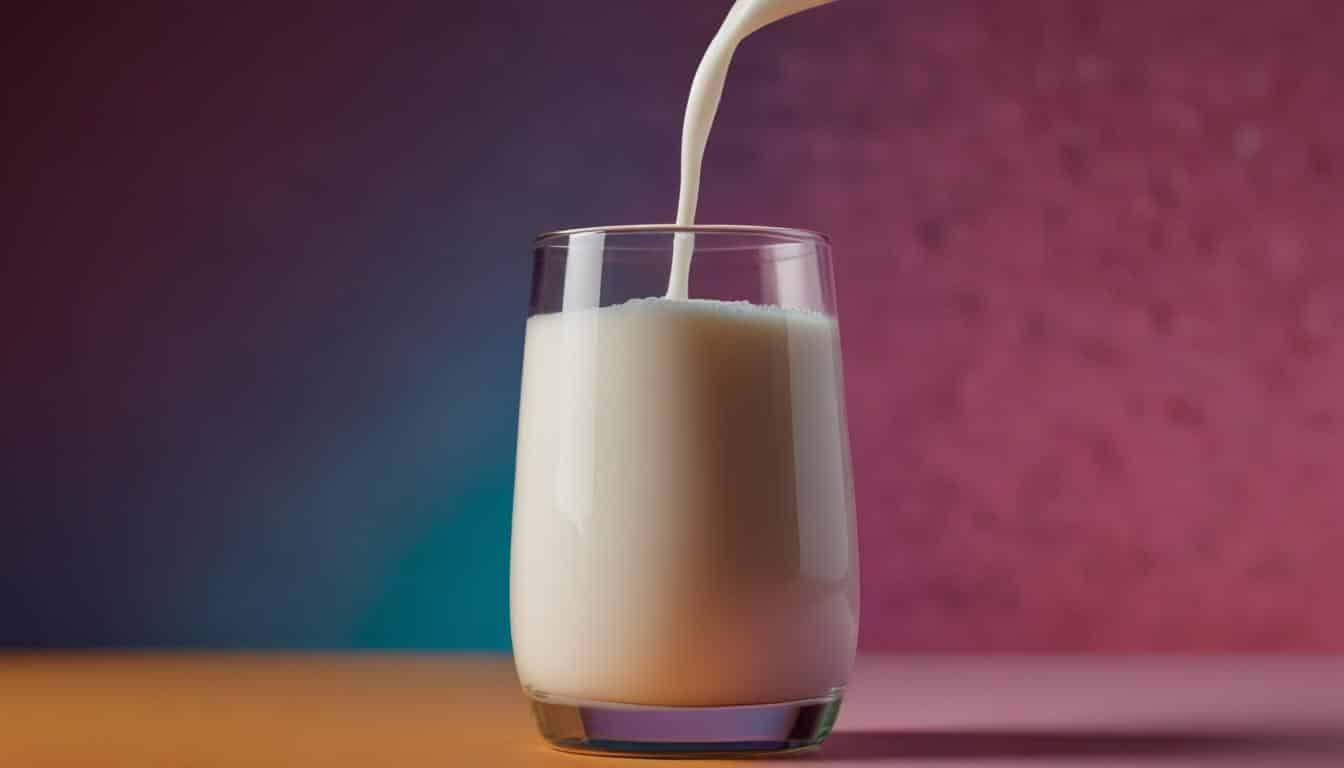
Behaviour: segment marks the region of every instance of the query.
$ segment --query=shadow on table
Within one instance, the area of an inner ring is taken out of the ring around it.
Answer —
[[[1344,730],[1306,730],[1251,732],[1143,731],[1003,731],[969,730],[965,731],[858,731],[833,733],[813,759],[834,761],[869,760],[877,758],[934,759],[1081,757],[1132,757],[1270,754],[1344,754]]]

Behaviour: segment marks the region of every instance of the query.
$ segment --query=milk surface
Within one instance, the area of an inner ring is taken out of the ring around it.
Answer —
[[[713,301],[644,299],[621,305],[533,316],[526,329],[512,546],[511,618],[516,666],[524,686],[554,696],[674,707],[771,703],[817,697],[845,684],[854,654],[858,620],[856,547],[835,320],[822,314]]]

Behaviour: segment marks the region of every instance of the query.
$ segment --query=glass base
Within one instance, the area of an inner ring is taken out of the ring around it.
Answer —
[[[551,745],[560,750],[579,753],[652,757],[734,757],[802,752],[814,750],[831,731],[841,704],[844,689],[836,689],[824,697],[773,704],[713,707],[661,707],[569,699],[527,689],[541,733]]]

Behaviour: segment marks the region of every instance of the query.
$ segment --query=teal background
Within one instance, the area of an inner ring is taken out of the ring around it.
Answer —
[[[507,649],[508,541],[518,389],[534,233],[562,227],[668,219],[675,206],[679,100],[723,8],[707,2],[702,12],[601,2],[514,2],[200,6],[154,3],[127,8],[26,7],[3,24],[8,123],[3,192],[6,256],[0,288],[5,394],[0,407],[0,646]]]

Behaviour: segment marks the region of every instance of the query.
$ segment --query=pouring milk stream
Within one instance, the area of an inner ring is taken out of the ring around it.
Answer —
[[[694,77],[684,117],[680,165],[680,185],[676,225],[688,226],[693,225],[697,206],[701,167],[707,139],[718,108],[731,58],[741,41],[757,30],[775,21],[834,0],[737,0],[731,8],[719,30],[707,48]],[[674,238],[673,262],[666,296],[670,299],[686,299],[694,235],[680,232]]]

